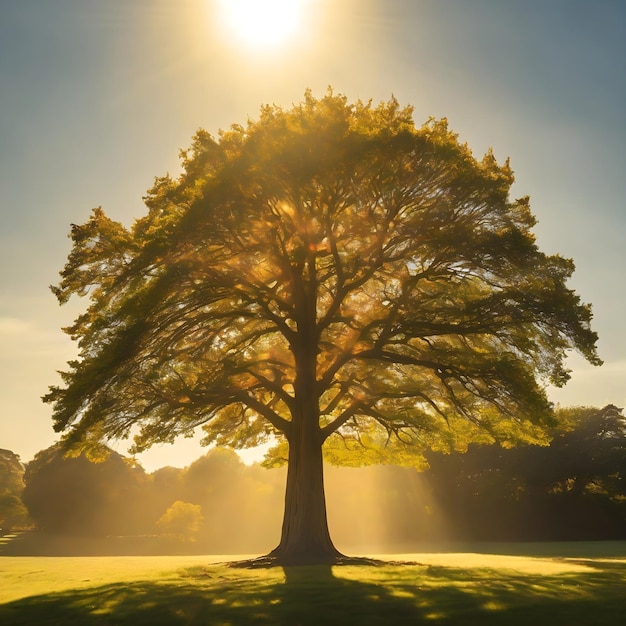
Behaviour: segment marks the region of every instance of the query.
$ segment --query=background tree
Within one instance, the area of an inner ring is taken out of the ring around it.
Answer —
[[[151,526],[171,504],[177,500],[183,500],[182,482],[185,470],[169,466],[157,470],[149,475],[144,493],[144,508],[146,512],[146,519],[150,520]],[[152,532],[154,528],[151,528],[145,532]]]
[[[549,446],[528,445],[509,449],[496,445],[470,446],[466,453],[440,454],[428,454],[430,467],[424,475],[436,497],[444,518],[452,521],[452,535],[457,539],[514,541],[617,540],[626,538],[626,422],[619,408],[609,405],[601,410],[593,407],[575,407],[559,410],[561,424]]]
[[[156,524],[162,533],[171,536],[182,542],[194,542],[196,539],[204,521],[201,506],[183,501],[175,501],[157,521]]]
[[[57,444],[38,453],[26,467],[23,500],[38,529],[55,533],[98,536],[132,534],[141,529],[144,517],[143,492],[146,482],[145,471],[130,459],[126,458],[109,449],[106,459],[95,462],[85,454],[71,458],[65,457],[63,447]]]
[[[626,421],[620,409],[613,405],[608,405],[602,409],[586,407],[574,407],[565,411],[567,430],[556,433],[547,451],[543,451],[544,469],[542,473],[535,471],[530,482],[530,498],[534,496],[537,502],[535,509],[542,509],[534,515],[540,518],[545,515],[551,523],[546,524],[546,538],[557,537],[570,540],[589,539],[624,539],[626,535]]]
[[[376,107],[329,93],[319,100],[307,92],[304,102],[287,111],[273,105],[262,108],[259,120],[221,132],[218,140],[201,130],[183,156],[183,173],[176,179],[160,177],[145,199],[149,212],[128,229],[96,209],[85,225],[72,227],[73,248],[55,293],[62,304],[73,294],[90,297],[90,306],[67,331],[79,343],[80,355],[63,375],[64,387],[53,387],[44,400],[54,403],[54,423],[69,445],[88,446],[106,437],[126,437],[140,427],[134,443],[137,451],[203,426],[208,442],[237,447],[253,446],[273,434],[288,441],[288,471],[281,541],[271,555],[282,562],[332,561],[340,557],[328,533],[323,483],[322,445],[333,436],[350,448],[357,442],[393,450],[398,442],[421,447],[465,445],[477,435],[513,441],[541,436],[539,427],[553,418],[543,383],[564,384],[569,377],[563,361],[571,348],[598,365],[590,310],[566,284],[574,263],[539,251],[530,230],[535,222],[527,198],[509,199],[513,175],[508,164],[499,165],[490,151],[479,161],[441,119],[415,128],[410,107],[401,109],[395,99]]]
[[[14,528],[24,528],[30,524],[28,512],[21,499],[24,486],[23,478],[24,469],[18,455],[9,450],[0,449],[0,530],[4,531]]]
[[[261,546],[267,550],[272,545],[267,543],[269,536],[275,541],[280,518],[276,511],[276,498],[275,479],[266,470],[259,477],[259,469],[246,466],[232,449],[213,448],[205,455],[196,460],[184,471],[181,484],[181,500],[201,505],[205,521],[199,538],[209,553],[238,553],[253,552]]]

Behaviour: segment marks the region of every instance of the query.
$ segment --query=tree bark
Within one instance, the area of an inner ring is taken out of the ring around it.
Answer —
[[[305,423],[295,424],[290,439],[284,515],[280,544],[269,554],[282,564],[318,564],[335,562],[343,556],[333,545],[328,529],[323,476],[322,439],[318,424]]]
[[[318,348],[316,330],[315,288],[312,280],[301,293],[298,321],[298,342],[293,346],[296,365],[296,375],[294,383],[294,407],[288,435],[289,448],[284,517],[280,544],[269,554],[282,564],[296,564],[332,563],[342,557],[333,544],[328,529],[324,487],[322,447],[324,439],[319,422],[320,415],[317,376],[317,358]]]

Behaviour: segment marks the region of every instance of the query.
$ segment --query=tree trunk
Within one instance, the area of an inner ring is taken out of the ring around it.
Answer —
[[[319,392],[317,388],[317,366],[318,342],[316,318],[317,314],[317,292],[316,259],[305,237],[309,257],[294,283],[297,337],[292,346],[296,368],[296,375],[294,383],[294,405],[288,438],[289,450],[284,516],[280,544],[268,555],[283,564],[302,564],[333,563],[343,556],[334,547],[328,530],[324,488],[322,450],[323,438],[320,428]]]
[[[309,332],[304,335],[300,349],[295,351],[296,369],[295,390],[295,408],[292,413],[291,427],[288,436],[289,448],[284,517],[280,544],[269,554],[281,564],[292,564],[333,563],[343,556],[333,546],[328,529],[324,487],[322,449],[323,439],[319,423],[319,399],[317,391],[316,374],[317,343],[312,335],[313,321],[309,320],[309,325],[303,324]],[[312,315],[314,321],[314,309]]]
[[[284,515],[280,544],[269,554],[282,564],[317,564],[334,562],[343,556],[333,545],[328,529],[323,476],[322,441],[318,424],[298,424],[291,434],[290,439]]]

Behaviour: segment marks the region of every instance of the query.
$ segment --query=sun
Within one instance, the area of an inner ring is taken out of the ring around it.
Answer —
[[[219,8],[224,24],[235,37],[251,47],[264,48],[277,46],[284,43],[291,37],[295,35],[301,26],[303,17],[303,9],[307,0],[219,0]]]

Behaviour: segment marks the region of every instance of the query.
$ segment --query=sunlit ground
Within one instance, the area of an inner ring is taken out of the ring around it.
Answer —
[[[91,557],[0,557],[0,623],[5,624],[237,624],[482,624],[516,624],[609,625],[625,623],[626,542],[606,544],[569,544],[564,544],[563,556],[559,556],[559,544],[533,544],[531,552],[541,551],[552,556],[524,556],[524,544],[511,544],[513,554],[449,553],[416,553],[380,557],[403,562],[380,566],[363,566],[279,568],[249,570],[228,568],[222,561],[241,556]]]

